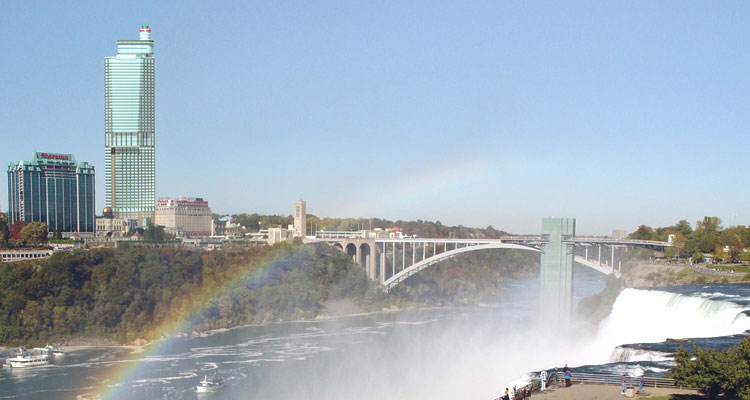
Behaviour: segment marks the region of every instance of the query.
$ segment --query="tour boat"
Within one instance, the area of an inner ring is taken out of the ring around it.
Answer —
[[[224,386],[224,379],[220,377],[215,374],[211,375],[212,376],[205,375],[203,380],[202,380],[197,387],[197,392],[210,392],[215,391],[219,389]]]
[[[38,354],[20,353],[15,356],[7,359],[7,363],[10,364],[11,368],[23,368],[47,365],[49,364],[49,353],[46,351],[42,351]]]
[[[65,351],[64,348],[56,346],[57,345],[49,345],[49,344],[44,348],[47,349],[51,357],[61,357],[65,355]]]

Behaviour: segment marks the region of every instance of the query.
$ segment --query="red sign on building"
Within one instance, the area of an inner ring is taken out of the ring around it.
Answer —
[[[43,158],[61,160],[68,160],[68,155],[58,154],[40,153],[40,156]]]

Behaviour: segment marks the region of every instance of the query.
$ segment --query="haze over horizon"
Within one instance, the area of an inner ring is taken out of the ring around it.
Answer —
[[[384,2],[352,4],[327,2],[304,4],[225,2],[220,7],[189,0],[177,6],[157,2],[50,4],[35,6],[11,0],[0,17],[5,62],[0,65],[0,125],[5,139],[0,151],[0,163],[28,160],[34,151],[69,153],[96,166],[98,211],[104,206],[104,58],[115,54],[117,40],[138,38],[138,27],[147,22],[155,42],[157,197],[193,196],[206,198],[215,213],[291,214],[294,200],[306,199],[308,212],[321,217],[367,217],[438,220],[447,225],[488,226],[514,233],[539,233],[542,216],[576,217],[578,234],[609,234],[614,229],[635,230],[638,225],[667,226],[685,218],[693,225],[705,215],[721,217],[725,225],[749,225],[746,153],[748,138],[748,33],[748,3],[651,2],[550,4],[538,2],[516,3]],[[8,210],[7,175],[0,183],[0,210]]]

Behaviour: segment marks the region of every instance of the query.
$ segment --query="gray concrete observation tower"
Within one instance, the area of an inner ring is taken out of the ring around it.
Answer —
[[[574,254],[572,241],[575,236],[575,226],[576,220],[572,218],[545,218],[542,220],[541,241],[542,251],[540,265],[540,305],[542,318],[552,323],[567,323],[572,305],[573,281],[573,266]]]

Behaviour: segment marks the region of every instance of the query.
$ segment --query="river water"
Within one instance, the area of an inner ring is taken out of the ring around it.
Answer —
[[[537,327],[536,317],[539,283],[538,279],[509,281],[500,295],[488,305],[368,314],[314,321],[234,328],[199,337],[170,339],[152,351],[134,354],[124,349],[99,348],[74,351],[47,367],[0,371],[0,398],[47,399],[51,398],[248,399],[457,399],[493,399],[514,382],[519,384],[528,378],[523,373],[570,364],[575,370],[638,374],[642,371],[655,375],[666,371],[677,344],[664,342],[666,338],[701,338],[695,343],[720,349],[737,343],[750,327],[750,318],[742,311],[750,309],[750,285],[716,284],[646,290],[626,289],[617,300],[612,314],[595,330],[578,325],[567,330],[557,327]],[[574,302],[602,290],[603,276],[584,268],[575,270]],[[217,373],[226,379],[226,387],[215,393],[195,394],[195,387],[204,374]]]

